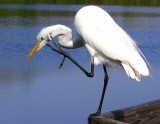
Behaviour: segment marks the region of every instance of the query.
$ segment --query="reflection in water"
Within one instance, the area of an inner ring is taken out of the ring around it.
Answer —
[[[68,11],[56,11],[50,10],[50,14],[48,10],[37,10],[29,9],[27,10],[23,9],[22,13],[15,9],[10,10],[6,10],[13,14],[3,15],[1,11],[0,15],[0,62],[1,60],[0,69],[0,122],[4,124],[15,123],[31,124],[40,123],[50,124],[55,123],[87,123],[86,119],[89,114],[94,112],[98,104],[103,84],[103,70],[101,66],[97,66],[95,69],[95,77],[91,79],[87,77],[75,67],[72,63],[67,60],[62,69],[58,70],[62,57],[57,54],[52,52],[49,48],[45,47],[34,56],[29,62],[25,63],[25,59],[35,43],[36,43],[36,36],[40,29],[46,26],[61,23],[73,28],[74,12]],[[160,58],[160,43],[159,45],[160,37],[160,26],[159,22],[160,18],[160,11],[157,10],[156,14],[150,12],[148,7],[149,15],[142,11],[140,13],[134,12],[124,13],[111,10],[117,7],[105,7],[113,17],[115,21],[137,40],[139,46],[152,66],[152,74],[153,78],[147,77],[143,78],[141,83],[137,83],[134,81],[129,80],[124,71],[119,67],[116,69],[109,69],[109,73],[110,79],[104,102],[103,111],[109,111],[148,101],[155,99],[159,99],[160,95],[158,94],[159,90],[159,78],[160,68],[159,64]],[[83,66],[89,69],[90,63],[89,55],[85,48],[74,50],[66,50]],[[128,11],[126,7],[124,11]],[[77,11],[77,7],[76,9],[73,11]],[[21,14],[23,13],[29,13],[27,14]],[[139,9],[143,10],[144,8]]]

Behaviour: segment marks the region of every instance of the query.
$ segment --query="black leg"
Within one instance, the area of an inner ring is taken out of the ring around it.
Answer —
[[[93,77],[94,75],[94,58],[91,59],[91,72],[86,71],[83,67],[76,62],[69,54],[64,51],[53,41],[55,45],[58,49],[58,50],[52,47],[51,45],[47,44],[48,48],[49,47],[54,51],[64,56],[64,57],[60,65],[61,68],[64,62],[65,58],[68,58],[70,60],[82,71],[89,77]],[[105,77],[104,75],[104,84],[101,98],[98,109],[96,113],[92,114],[88,117],[88,123],[91,124],[92,124],[91,118],[93,117],[91,116],[98,116],[100,115],[102,106],[105,93],[108,82],[109,77],[108,76],[107,72],[106,67],[107,66],[103,65],[104,73]]]
[[[94,116],[99,116],[100,115],[103,102],[105,94],[106,88],[107,88],[108,80],[109,78],[107,72],[106,67],[107,66],[103,65],[104,73],[104,84],[101,98],[98,109],[96,113],[92,114],[88,117],[88,123],[91,124],[92,124],[91,118]]]
[[[60,65],[61,68],[64,62],[65,58],[68,58],[70,60],[82,71],[89,77],[93,77],[94,75],[94,58],[91,59],[91,72],[86,71],[83,67],[76,62],[70,55],[61,49],[60,48],[59,46],[58,49],[58,50],[54,48],[50,45],[49,44],[45,44],[52,49],[54,51],[64,56],[64,57]],[[57,45],[56,46],[57,48]]]

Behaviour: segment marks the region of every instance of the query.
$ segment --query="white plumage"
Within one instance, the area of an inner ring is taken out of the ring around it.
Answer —
[[[58,42],[60,46],[67,48],[71,48],[72,49],[80,47],[85,45],[89,52],[91,56],[91,58],[94,58],[94,64],[103,64],[108,65],[113,67],[117,64],[120,64],[124,69],[129,78],[138,80],[139,82],[141,78],[141,75],[145,76],[149,76],[149,71],[146,63],[148,63],[145,58],[141,51],[139,49],[136,44],[133,40],[121,27],[117,25],[110,15],[107,12],[100,8],[96,6],[87,6],[82,8],[77,12],[77,13],[75,17],[75,25],[78,36],[75,40],[72,40],[72,30],[69,28],[63,25],[58,25],[50,26],[46,28],[42,29],[38,35],[38,41],[42,42],[39,49],[38,50],[44,46],[44,44],[46,44],[48,40],[51,40],[51,36],[53,38],[58,35],[60,35],[59,38]],[[27,60],[30,58],[28,56]]]
[[[42,48],[48,42],[52,40],[55,46],[55,47],[50,46],[52,45],[47,44],[52,50],[64,56],[60,65],[60,69],[63,64],[66,57],[70,60],[83,72],[89,77],[94,77],[94,64],[103,64],[104,76],[104,84],[100,101],[98,109],[96,113],[92,114],[88,117],[88,123],[92,123],[92,116],[98,116],[100,115],[103,102],[106,89],[108,82],[108,73],[107,75],[106,65],[114,67],[117,64],[121,65],[130,79],[135,79],[139,82],[141,79],[141,75],[145,76],[149,76],[149,71],[147,65],[148,63],[144,56],[137,46],[133,40],[122,28],[118,26],[107,12],[98,7],[94,6],[86,6],[78,11],[75,17],[75,26],[77,33],[76,39],[72,40],[72,30],[64,25],[55,25],[44,28],[41,30],[37,37],[38,41],[37,43],[28,56],[26,60],[27,61],[33,56],[35,52]],[[62,47],[68,48],[72,49],[80,47],[85,46],[89,52],[91,56],[91,71],[89,72],[87,71],[72,58],[69,54],[64,51],[58,46],[54,40],[57,35],[58,37],[58,44]]]
[[[108,13],[103,10],[102,9],[95,6],[89,6],[82,8],[76,15],[75,20],[75,24],[78,34],[84,39],[84,43],[90,54],[90,55],[95,57],[95,64],[98,64],[105,63],[112,66],[116,64],[116,63],[120,63],[123,67],[127,74],[131,79],[135,79],[139,81],[141,76],[139,75],[147,76],[149,75],[149,71],[145,61],[144,61],[142,53],[138,48],[134,41],[132,39],[122,28],[118,26]]]

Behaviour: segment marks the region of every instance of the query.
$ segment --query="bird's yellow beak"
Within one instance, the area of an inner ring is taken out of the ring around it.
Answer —
[[[26,57],[26,62],[39,50],[44,46],[46,46],[44,45],[48,42],[45,40],[39,40],[32,50],[29,54],[27,58]]]

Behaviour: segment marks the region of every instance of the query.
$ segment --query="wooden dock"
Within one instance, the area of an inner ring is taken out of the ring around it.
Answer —
[[[95,116],[91,118],[93,124],[160,124],[160,100],[156,100],[151,102],[146,103],[131,107],[123,109],[121,109],[114,111],[106,113],[103,114],[99,116]]]

